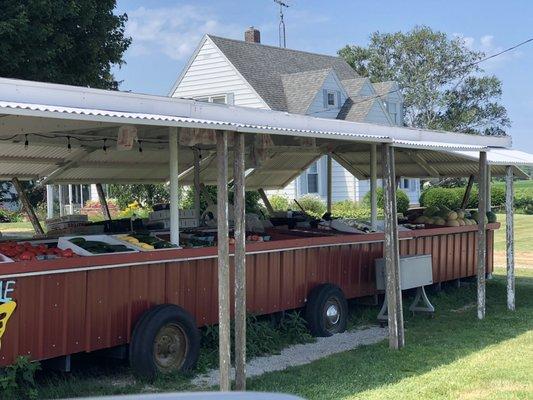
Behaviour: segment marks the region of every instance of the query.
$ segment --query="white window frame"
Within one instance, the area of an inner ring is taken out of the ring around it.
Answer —
[[[232,99],[232,94],[225,93],[222,93],[218,94],[214,94],[210,95],[200,96],[194,98],[196,101],[213,103],[218,104],[229,104]],[[223,98],[221,97],[225,98],[223,103],[219,102],[214,103],[214,99],[219,98]]]
[[[326,89],[325,92],[325,101],[326,109],[335,109],[339,108],[339,103],[338,105],[339,99],[339,91]],[[333,98],[333,104],[329,104],[329,99],[331,95]]]
[[[320,187],[319,170],[318,161],[315,161],[314,163],[310,165],[306,172],[306,186],[307,186],[306,190],[307,194],[319,194],[320,192]],[[310,191],[309,188],[309,177],[314,175],[315,180],[316,178],[316,191]],[[313,167],[315,170],[315,172],[312,171]]]

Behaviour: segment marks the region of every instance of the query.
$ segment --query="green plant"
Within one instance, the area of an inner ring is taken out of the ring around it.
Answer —
[[[326,205],[324,201],[320,197],[313,195],[308,194],[301,197],[297,200],[306,213],[316,218],[320,218],[325,213],[326,209]],[[297,204],[292,204],[290,209],[296,210],[300,209]]]
[[[134,216],[134,215],[138,218],[147,218],[149,213],[150,213],[150,210],[142,207],[137,201],[135,201],[127,205],[127,207],[122,210],[117,214],[117,218],[130,218]]]
[[[407,195],[404,191],[400,190],[396,190],[397,212],[405,214],[409,208],[409,199]],[[383,189],[379,187],[376,191],[378,208],[382,210],[384,206],[383,193]],[[368,208],[370,208],[370,192],[367,192],[363,199],[363,205]]]
[[[0,374],[0,386],[2,398],[7,400],[10,399],[16,400],[21,399],[37,399],[38,395],[35,382],[35,374],[37,370],[40,370],[40,364],[36,362],[30,362],[28,357],[19,356],[15,361],[15,363],[4,368]]]
[[[287,211],[289,207],[289,199],[286,197],[282,195],[271,195],[273,196],[268,197],[273,209],[276,211]]]
[[[7,223],[22,222],[23,220],[23,216],[21,212],[19,211],[12,211],[4,208],[0,208],[0,223]]]
[[[332,214],[334,217],[347,218],[355,218],[355,215],[359,212],[360,208],[359,204],[355,201],[347,200],[337,202],[333,203],[332,208]]]
[[[424,190],[420,197],[420,205],[426,207],[438,207],[445,206],[451,209],[456,209],[460,208],[462,198],[459,191],[455,188],[447,188],[437,187],[435,188],[431,188]],[[471,194],[471,199],[474,198]]]

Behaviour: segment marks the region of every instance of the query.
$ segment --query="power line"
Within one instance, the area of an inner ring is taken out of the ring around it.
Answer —
[[[516,49],[530,42],[533,42],[533,37],[523,41],[517,44],[498,52],[473,62],[469,64],[465,67],[458,68],[452,72],[452,73],[464,68],[468,68],[477,65],[481,63],[499,56],[503,54]],[[355,105],[387,96],[387,95],[401,91],[404,88],[398,88],[387,92],[367,97],[358,101],[354,101],[351,105]],[[320,113],[324,111],[319,111],[314,113]],[[421,81],[422,84],[424,81]]]

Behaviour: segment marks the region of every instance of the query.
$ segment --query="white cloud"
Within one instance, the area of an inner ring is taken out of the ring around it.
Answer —
[[[484,53],[486,57],[496,54],[504,50],[507,46],[504,47],[496,44],[493,35],[483,35],[478,39],[455,32],[454,36],[462,39],[466,47],[475,51],[480,51]],[[522,57],[522,52],[518,49],[500,55],[496,57],[483,62],[480,66],[484,69],[491,70],[496,69],[509,61]]]
[[[190,56],[204,34],[212,33],[231,37],[236,35],[240,30],[233,25],[220,21],[210,8],[192,5],[157,8],[140,7],[132,11],[128,11],[129,20],[126,29],[127,35],[131,36],[133,41],[129,51],[134,56],[147,56],[153,54],[161,53],[175,60],[182,60]]]

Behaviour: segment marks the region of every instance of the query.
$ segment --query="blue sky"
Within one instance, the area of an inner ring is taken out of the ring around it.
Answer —
[[[291,6],[285,13],[287,28],[287,47],[326,54],[335,54],[337,50],[347,44],[366,45],[370,32],[379,31],[383,32],[406,31],[417,25],[423,24],[452,35],[462,35],[471,48],[492,54],[533,36],[533,0],[462,0],[408,0],[357,1],[339,0],[287,0]],[[134,40],[125,57],[127,64],[115,72],[116,78],[123,81],[121,89],[137,92],[166,95],[204,33],[212,33],[220,36],[241,39],[246,28],[251,25],[260,28],[262,43],[277,45],[278,7],[270,0],[205,0],[187,1],[153,0],[149,1],[119,0],[117,11],[129,13],[127,32]],[[503,104],[507,107],[512,123],[511,132],[515,147],[533,152],[533,42],[518,49],[482,64],[487,73],[494,74],[503,81]]]

